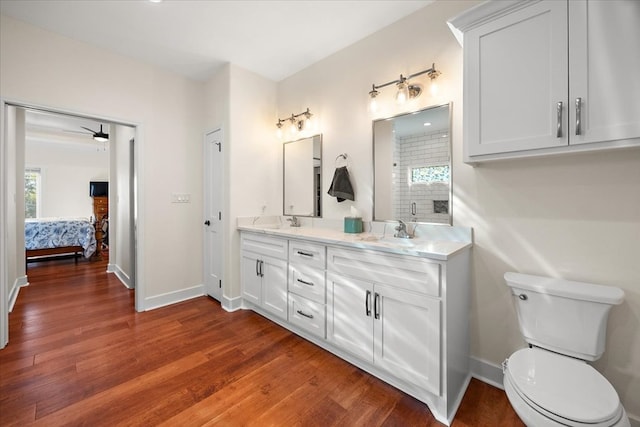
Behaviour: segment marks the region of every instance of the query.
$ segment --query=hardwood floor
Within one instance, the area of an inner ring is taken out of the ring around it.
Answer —
[[[143,313],[134,312],[134,294],[123,286],[114,275],[105,273],[107,260],[93,262],[64,260],[30,263],[28,273],[30,286],[21,289],[17,303],[10,317],[10,343],[0,354],[0,426],[44,425],[87,425],[94,426],[137,425],[195,426],[206,425],[236,426],[240,425],[361,426],[439,426],[425,405],[370,375],[254,313],[247,311],[225,312],[215,300],[205,297]],[[522,426],[502,391],[473,379],[452,426]]]

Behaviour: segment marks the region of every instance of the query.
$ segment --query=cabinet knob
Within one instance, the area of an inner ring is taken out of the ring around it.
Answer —
[[[204,223],[204,225],[209,226],[210,226],[211,223],[210,220],[206,220]]]

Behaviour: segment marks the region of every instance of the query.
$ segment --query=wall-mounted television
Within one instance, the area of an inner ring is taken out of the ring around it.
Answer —
[[[90,184],[90,189],[89,193],[90,197],[108,197],[108,182],[104,181],[91,181]]]

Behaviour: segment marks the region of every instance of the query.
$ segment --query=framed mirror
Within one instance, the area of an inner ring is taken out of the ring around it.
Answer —
[[[322,134],[316,135],[283,144],[283,214],[310,217],[322,217],[321,193],[322,177]]]
[[[373,121],[374,193],[373,220],[397,220],[433,223],[452,224],[451,207],[451,182],[450,103],[428,108],[415,112]]]

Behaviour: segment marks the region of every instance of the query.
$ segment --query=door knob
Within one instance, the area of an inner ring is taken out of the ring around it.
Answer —
[[[210,226],[211,223],[210,220],[206,220],[204,223],[204,225],[209,226]]]

